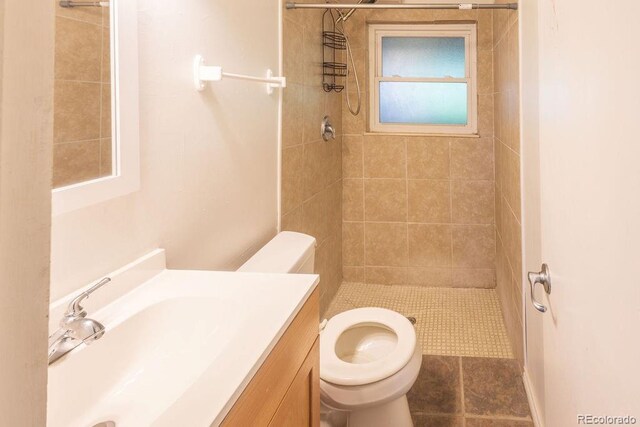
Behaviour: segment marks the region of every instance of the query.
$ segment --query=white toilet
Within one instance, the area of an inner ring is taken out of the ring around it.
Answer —
[[[422,356],[416,341],[415,329],[409,320],[400,314],[390,310],[379,308],[361,308],[347,311],[333,317],[324,326],[320,335],[320,384],[322,404],[321,425],[325,427],[405,427],[413,426],[407,401],[406,394],[415,382],[421,366]],[[301,273],[313,273],[316,238],[300,233],[282,232],[260,250],[237,271],[248,272]]]

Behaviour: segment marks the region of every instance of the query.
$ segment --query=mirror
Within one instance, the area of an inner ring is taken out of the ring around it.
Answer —
[[[112,127],[112,106],[111,11],[108,2],[56,1],[56,12],[54,106],[53,189],[114,175],[115,154]]]
[[[140,188],[138,46],[138,9],[136,0],[87,1],[83,0],[54,0],[56,10],[53,163],[53,217],[84,208],[135,192]]]

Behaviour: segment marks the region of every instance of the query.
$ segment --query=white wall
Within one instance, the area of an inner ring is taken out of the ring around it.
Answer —
[[[53,45],[54,33],[53,2],[32,2],[20,0],[0,0],[0,343],[0,424],[4,426],[44,426],[46,417],[47,342],[47,328],[51,199],[50,195],[52,156]]]
[[[230,269],[235,267],[260,245],[277,232],[278,90],[272,97],[266,96],[264,85],[223,80],[200,94],[193,89],[191,64],[195,54],[203,54],[209,64],[220,64],[229,72],[264,75],[267,68],[279,71],[279,0],[192,0],[185,2],[165,0],[139,0],[141,188],[139,192],[54,218],[53,225],[51,298],[56,299],[157,247],[166,247],[169,268],[214,269]]]

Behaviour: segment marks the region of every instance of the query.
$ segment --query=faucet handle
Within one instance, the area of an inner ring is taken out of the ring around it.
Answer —
[[[85,291],[80,294],[71,301],[66,312],[64,317],[62,323],[65,324],[69,322],[78,318],[84,318],[87,314],[83,307],[81,306],[81,302],[88,298],[92,293],[98,289],[111,281],[111,278],[105,277]]]

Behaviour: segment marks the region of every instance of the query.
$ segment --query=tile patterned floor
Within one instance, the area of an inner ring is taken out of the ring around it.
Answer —
[[[325,316],[329,318],[338,313],[354,308],[372,306],[387,308],[417,319],[416,330],[424,354],[431,355],[500,358],[511,359],[513,355],[503,321],[498,298],[495,290],[481,289],[433,288],[406,286],[388,286],[346,282],[341,285],[336,296],[330,305]]]
[[[533,427],[526,396],[517,362],[512,359],[484,358],[476,358],[424,355],[419,377],[407,396],[415,427]]]

